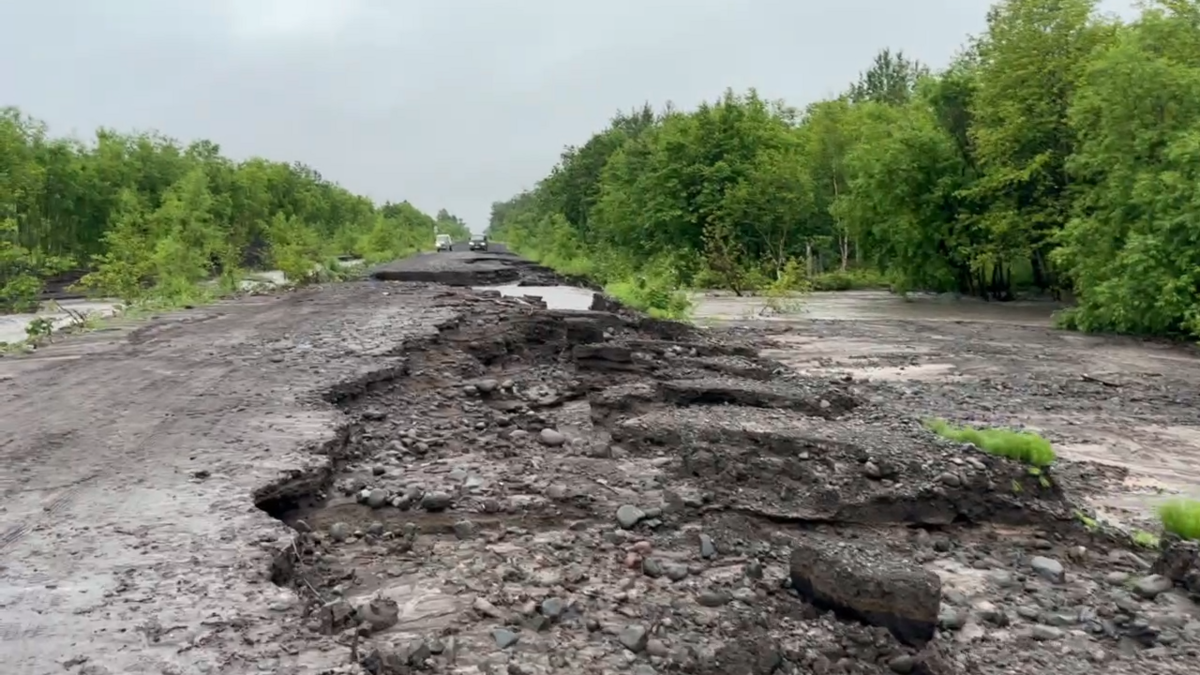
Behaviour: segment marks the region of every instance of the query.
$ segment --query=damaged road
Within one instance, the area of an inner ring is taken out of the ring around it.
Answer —
[[[639,317],[598,299],[610,311],[566,312],[525,300],[439,285],[378,280],[244,300],[159,319],[141,328],[92,333],[23,358],[0,361],[0,460],[4,466],[0,523],[0,653],[13,672],[136,673],[658,673],[1082,673],[1105,667],[1129,673],[1190,673],[1200,644],[1195,551],[1178,545],[1167,560],[1082,526],[1073,496],[1097,473],[1089,465],[1064,463],[1044,476],[965,446],[940,441],[873,394],[870,383],[803,375],[766,358],[735,334]],[[446,254],[436,264],[455,286],[487,285],[466,270]]]

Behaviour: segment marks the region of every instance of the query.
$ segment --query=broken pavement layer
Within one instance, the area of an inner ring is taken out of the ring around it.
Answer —
[[[665,407],[622,418],[612,428],[613,439],[629,452],[654,454],[671,449],[672,463],[682,482],[720,495],[726,505],[781,521],[810,522],[899,523],[946,525],[956,522],[992,522],[1069,521],[1071,514],[1059,491],[1017,464],[984,453],[940,442],[913,421],[898,419],[828,419],[781,410],[724,405],[693,405],[685,408]],[[778,383],[771,391],[778,401],[824,414],[836,408],[822,404],[830,400],[850,401],[840,389],[796,388],[788,395],[788,383]],[[632,388],[601,393],[605,408],[632,411],[645,410],[658,397],[653,390]],[[761,383],[745,383],[746,397],[761,391]],[[733,385],[722,383],[717,392],[727,398]],[[704,386],[700,380],[691,389],[698,392]]]
[[[791,584],[801,596],[821,609],[833,611],[843,617],[884,627],[906,644],[922,647],[934,637],[938,622],[942,583],[936,574],[887,550],[847,541],[836,541],[817,536],[807,536],[794,543],[790,561]]]

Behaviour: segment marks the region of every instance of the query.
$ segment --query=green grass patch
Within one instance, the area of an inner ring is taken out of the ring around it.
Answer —
[[[1143,530],[1135,530],[1131,535],[1131,540],[1135,546],[1142,548],[1154,550],[1160,548],[1160,539],[1156,534]]]
[[[943,419],[934,419],[925,421],[925,426],[936,434],[953,441],[971,444],[991,454],[1023,462],[1035,467],[1047,467],[1056,460],[1056,455],[1049,441],[1034,433],[1000,428],[976,428],[965,426],[956,426]],[[1196,521],[1200,525],[1200,517]]]
[[[1200,501],[1184,499],[1170,501],[1159,508],[1159,514],[1164,530],[1185,539],[1192,540],[1200,540]]]

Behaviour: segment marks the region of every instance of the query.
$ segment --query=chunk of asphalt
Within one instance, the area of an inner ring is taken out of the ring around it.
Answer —
[[[865,545],[811,536],[793,547],[790,563],[790,574],[793,587],[801,596],[822,610],[831,610],[843,619],[854,620],[886,628],[900,641],[913,646],[923,646],[933,638],[938,622],[941,594],[941,580],[936,574],[891,552]]]

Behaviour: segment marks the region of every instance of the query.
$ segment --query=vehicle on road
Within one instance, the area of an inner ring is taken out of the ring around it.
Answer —
[[[453,247],[453,242],[452,237],[448,234],[437,234],[435,240],[436,248],[436,252],[452,251]]]
[[[469,242],[469,250],[474,251],[488,251],[488,237],[485,235],[474,235]]]

